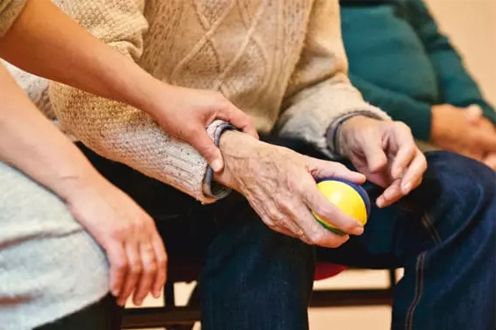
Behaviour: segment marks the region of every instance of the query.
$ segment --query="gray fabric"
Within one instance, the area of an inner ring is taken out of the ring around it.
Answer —
[[[54,320],[76,311],[98,300],[108,292],[108,267],[105,255],[96,243],[71,216],[64,203],[53,194],[32,181],[22,174],[0,161],[0,330],[18,330],[29,329]]]

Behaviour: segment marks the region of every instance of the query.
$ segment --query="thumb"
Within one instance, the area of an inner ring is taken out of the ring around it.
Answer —
[[[464,114],[465,114],[465,116],[466,120],[473,124],[477,123],[478,121],[482,116],[482,109],[477,105],[471,105],[467,107]]]
[[[190,139],[189,142],[206,160],[214,172],[218,172],[222,171],[224,166],[224,162],[220,151],[205,130],[200,130],[197,134]]]

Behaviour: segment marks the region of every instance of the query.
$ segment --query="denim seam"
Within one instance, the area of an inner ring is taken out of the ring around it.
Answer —
[[[422,252],[417,258],[416,273],[415,296],[409,308],[406,316],[405,325],[405,330],[413,330],[413,318],[416,308],[418,305],[422,295],[423,291],[423,275],[425,260],[427,252]]]
[[[426,213],[421,217],[421,221],[422,223],[429,233],[434,242],[437,244],[441,243],[441,238],[438,232],[432,222],[428,214]]]

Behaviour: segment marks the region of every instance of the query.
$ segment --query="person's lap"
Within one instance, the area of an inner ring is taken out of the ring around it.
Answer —
[[[0,329],[18,329],[31,328],[67,315],[96,301],[106,294],[108,286],[107,263],[103,252],[96,243],[73,218],[64,203],[52,193],[37,184],[18,171],[0,161]]]
[[[349,265],[375,268],[406,267],[405,277],[396,293],[394,327],[408,327],[418,323],[444,328],[462,321],[454,317],[451,324],[438,318],[452,312],[462,312],[465,307],[462,300],[467,299],[472,302],[474,298],[490,301],[491,297],[480,297],[481,285],[494,286],[489,280],[494,274],[494,266],[489,262],[495,258],[489,240],[494,233],[494,222],[489,222],[488,205],[494,207],[494,173],[473,161],[447,153],[428,154],[429,168],[422,186],[406,198],[393,206],[382,210],[374,207],[364,235],[352,239],[339,249],[317,249],[317,259]],[[264,225],[242,197],[235,194],[211,206],[203,206],[175,190],[116,163],[110,163],[85,150],[96,166],[112,181],[126,191],[151,213],[164,234],[171,261],[183,259],[206,263],[200,283],[203,303],[203,328],[210,329],[238,328],[304,329],[306,325],[306,305],[310,296],[314,261],[314,249],[294,239],[273,232]],[[324,157],[304,143],[290,141],[289,146],[309,156]],[[486,303],[487,307],[477,313],[481,324],[490,324],[487,311],[492,307]],[[381,190],[369,183],[367,189],[373,199]],[[459,289],[471,287],[458,283],[461,279],[475,285],[472,290]],[[288,146],[288,142],[275,139],[270,142]],[[448,307],[443,305],[451,298],[458,302]],[[471,214],[472,207],[479,214]],[[457,276],[458,269],[465,276]],[[465,259],[474,261],[463,264]]]

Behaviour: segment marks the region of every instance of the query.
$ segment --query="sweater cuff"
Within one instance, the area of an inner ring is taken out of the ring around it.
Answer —
[[[23,9],[27,1],[28,0],[0,0],[0,37],[3,37],[7,32],[15,21]]]
[[[333,156],[333,158],[339,158],[343,157],[341,153],[339,148],[340,144],[339,137],[340,139],[340,131],[343,123],[347,120],[353,117],[358,116],[364,116],[375,119],[380,120],[384,120],[388,117],[382,116],[375,112],[364,110],[360,110],[347,113],[340,116],[333,120],[333,121],[329,126],[327,130],[326,135],[327,146],[330,152]]]
[[[221,199],[229,195],[232,190],[218,183],[213,180],[214,173],[211,167],[208,165],[202,187],[204,194],[217,200]],[[223,133],[228,130],[235,130],[235,127],[228,123],[220,120],[215,120],[208,128],[208,134],[213,140],[216,146],[219,146],[220,139]]]

